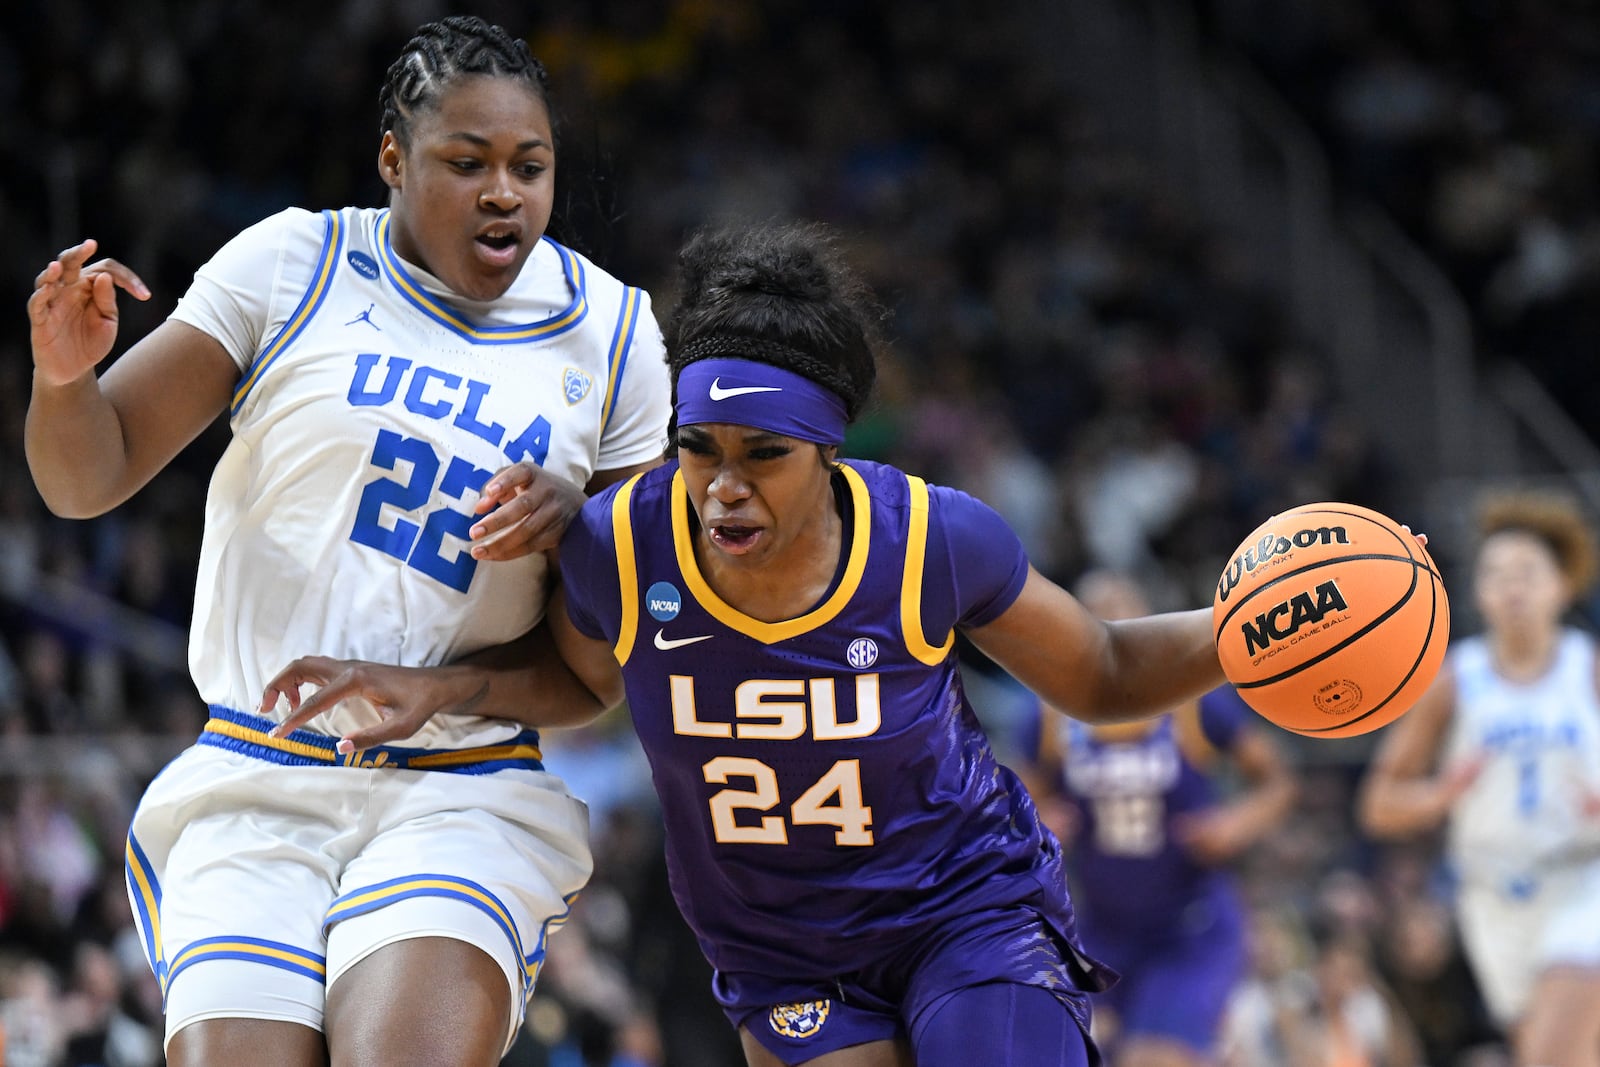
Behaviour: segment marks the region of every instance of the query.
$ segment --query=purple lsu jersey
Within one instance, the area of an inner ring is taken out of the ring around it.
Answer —
[[[842,565],[830,593],[801,617],[766,623],[725,603],[707,584],[693,555],[694,515],[675,463],[647,473],[592,498],[562,541],[561,562],[573,623],[586,634],[614,643],[638,737],[648,755],[665,822],[667,861],[676,902],[717,971],[807,980],[851,974],[934,938],[940,924],[987,909],[1033,907],[1072,949],[1077,987],[1098,988],[1105,976],[1078,951],[1060,847],[1038,821],[1032,800],[1013,774],[998,763],[963,692],[954,651],[954,627],[983,625],[1011,606],[1029,574],[1018,538],[991,509],[958,491],[932,486],[886,466],[852,460],[834,476],[846,528]]]
[[[1073,877],[1085,924],[1097,936],[1157,937],[1194,915],[1193,905],[1203,900],[1227,904],[1232,892],[1226,873],[1196,862],[1174,838],[1174,824],[1187,815],[1203,812],[1216,802],[1216,790],[1206,771],[1218,750],[1228,751],[1252,713],[1229,687],[1203,695],[1199,704],[1155,720],[1095,729],[1063,718],[1065,786],[1081,815],[1071,854]]]

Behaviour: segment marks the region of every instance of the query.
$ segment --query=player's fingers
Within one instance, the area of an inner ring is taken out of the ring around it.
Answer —
[[[116,297],[116,283],[112,275],[105,273],[86,274],[86,278],[90,281],[92,297],[97,311],[103,319],[115,321],[119,318]]]
[[[483,531],[482,535],[474,538],[471,552],[476,559],[505,560],[555,548],[575,511],[553,497],[536,501],[531,493],[500,508],[474,527],[474,532]]]
[[[138,274],[118,260],[106,258],[97,261],[83,270],[85,275],[108,275],[116,285],[140,300],[150,299],[150,291]]]
[[[60,260],[52,260],[46,267],[37,274],[33,284],[36,291],[51,285],[59,279],[63,272],[63,267]]]
[[[271,736],[281,738],[325,712],[341,701],[361,693],[361,684],[356,678],[354,672],[346,671],[334,677],[331,681],[300,701],[289,716],[270,731]]]
[[[98,247],[97,241],[92,237],[62,251],[56,258],[55,263],[59,264],[60,270],[53,282],[62,285],[74,285],[79,277],[81,269]]]
[[[291,711],[298,709],[301,703],[300,688],[308,684],[324,686],[338,669],[338,661],[322,656],[309,656],[296,659],[268,681],[264,689],[259,711],[263,714],[270,714],[275,707],[280,696],[288,700]]]
[[[343,754],[404,740],[413,736],[429,718],[426,712],[416,709],[405,709],[387,714],[379,723],[345,734],[336,746],[338,751]]]
[[[1418,542],[1421,546],[1426,547],[1429,541],[1428,536],[1424,533],[1419,533],[1412,530],[1408,525],[1402,524],[1402,529],[1411,534]]]
[[[476,510],[480,514],[514,500],[529,489],[543,477],[548,477],[542,469],[530,461],[523,460],[501,469],[489,478],[482,488]]]

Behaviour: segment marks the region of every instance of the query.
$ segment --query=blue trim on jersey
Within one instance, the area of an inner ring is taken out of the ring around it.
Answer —
[[[537,968],[534,955],[524,954],[522,940],[509,910],[493,892],[471,880],[443,874],[418,874],[394,879],[361,888],[337,897],[325,913],[322,927],[325,931],[335,923],[374,911],[401,900],[422,897],[437,897],[462,901],[475,907],[491,918],[508,938],[517,959],[522,965],[524,1002],[531,995]],[[543,953],[541,936],[540,958]]]
[[[344,220],[338,212],[324,210],[322,214],[326,220],[327,230],[312,282],[287,321],[256,357],[249,372],[235,389],[229,417],[237,415],[250,391],[276,359],[302,334],[312,318],[321,308],[330,289],[345,237]]]
[[[476,775],[511,769],[543,771],[537,730],[526,730],[502,744],[458,749],[434,749],[381,745],[344,755],[337,751],[338,738],[297,729],[284,738],[269,737],[269,731],[277,725],[275,721],[218,705],[208,705],[211,717],[196,743],[219,748],[277,764],[295,766],[341,766],[369,768],[424,770]]]
[[[389,237],[390,212],[384,210],[379,217],[376,226],[376,241],[380,260],[403,298],[426,317],[470,343],[479,344],[513,344],[546,340],[574,329],[587,315],[588,307],[583,266],[576,254],[548,237],[540,237],[558,253],[572,299],[567,307],[541,323],[504,326],[477,326],[435,297],[413,278],[393,249]]]
[[[145,954],[155,976],[164,989],[167,977],[159,933],[159,918],[162,893],[152,865],[142,848],[130,832],[125,847],[125,874],[134,906],[139,915]]]
[[[622,310],[609,347],[609,371],[607,389],[602,412],[602,434],[607,429],[614,412],[639,315],[644,303],[643,292],[639,288],[625,286]]]
[[[326,981],[326,957],[285,943],[244,936],[222,936],[197,940],[191,943],[176,957],[163,985],[163,1002],[177,976],[195,963],[211,960],[228,959],[263,964],[306,976],[321,983]]]
[[[573,904],[582,891],[576,891],[563,897],[567,909],[558,915],[552,915],[542,925],[537,946],[534,952],[524,958],[524,966],[529,976],[529,982],[525,993],[524,1004],[530,999],[546,956],[549,935],[564,926],[570,918]]]

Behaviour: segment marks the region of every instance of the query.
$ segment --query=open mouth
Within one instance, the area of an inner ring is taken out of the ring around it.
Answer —
[[[477,241],[491,249],[501,251],[515,247],[519,242],[515,235],[510,233],[502,234],[484,234],[477,237]]]
[[[761,527],[736,525],[714,525],[710,529],[711,538],[717,546],[727,551],[736,552],[746,551],[755,544],[763,531]]]

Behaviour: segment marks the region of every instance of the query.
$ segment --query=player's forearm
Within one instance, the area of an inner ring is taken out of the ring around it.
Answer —
[[[126,467],[126,451],[120,417],[111,402],[105,397],[93,372],[65,385],[50,385],[35,379],[25,423],[25,453],[36,487],[52,513],[65,518],[87,518],[100,515],[121,503],[127,494],[120,489]]]
[[[440,670],[437,684],[441,687],[439,699],[450,702],[449,710],[511,720],[538,728],[580,726],[592,720],[608,708],[561,659],[551,638],[548,624],[543,622],[517,642],[485,650]]]
[[[1404,838],[1432,830],[1445,820],[1449,810],[1451,798],[1442,783],[1432,778],[1403,780],[1386,775],[1376,775],[1368,781],[1358,796],[1357,811],[1362,831],[1375,838],[1384,839]]]
[[[1162,713],[1225,683],[1212,636],[1210,609],[1199,609],[1107,623],[1108,634],[1102,680],[1091,711],[1102,721],[1144,717]]]
[[[1261,840],[1283,821],[1292,808],[1297,796],[1297,787],[1292,777],[1286,773],[1273,776],[1251,789],[1233,805],[1241,824],[1242,845],[1246,848]]]

